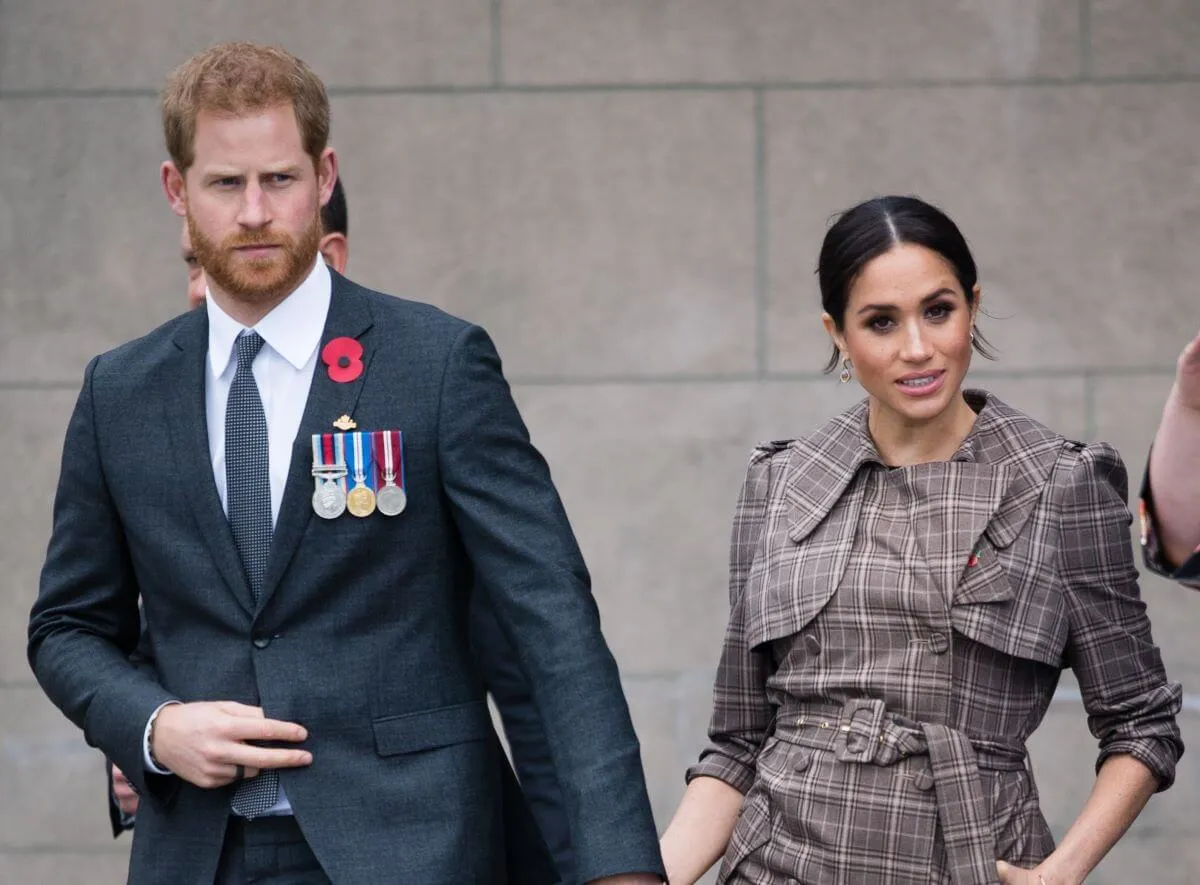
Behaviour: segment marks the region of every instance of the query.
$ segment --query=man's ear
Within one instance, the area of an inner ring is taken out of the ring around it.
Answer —
[[[187,206],[186,183],[184,174],[179,171],[173,162],[168,160],[161,165],[161,182],[164,193],[173,212],[182,218],[187,216]]]
[[[338,175],[338,160],[335,150],[331,147],[326,147],[315,165],[318,182],[318,205],[324,207],[331,198]]]
[[[349,246],[347,238],[339,232],[333,232],[325,235],[320,241],[319,249],[327,265],[340,274],[344,275],[349,256]]]

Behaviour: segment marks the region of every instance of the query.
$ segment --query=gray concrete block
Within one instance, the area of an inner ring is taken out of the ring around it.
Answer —
[[[0,520],[0,561],[4,566],[0,574],[0,684],[33,679],[25,655],[26,634],[30,608],[37,594],[39,576],[50,534],[52,505],[58,477],[65,428],[75,401],[75,395],[69,392],[0,390],[0,412],[11,417],[0,428],[0,448],[19,469],[8,471],[5,477],[5,504]]]
[[[721,373],[753,370],[755,357],[753,113],[749,95],[672,93],[343,98],[334,105],[353,227],[350,275],[369,286],[436,304],[487,327],[495,336],[510,376],[622,377],[647,373]]]
[[[506,82],[535,84],[786,81],[819,82],[847,80],[1017,78],[1073,75],[1079,71],[1079,17],[1077,4],[1055,0],[1023,0],[1006,2],[931,0],[880,3],[875,0],[829,0],[801,3],[773,0],[749,4],[728,0],[673,0],[649,4],[632,0],[613,0],[600,4],[583,0],[506,0],[502,8],[502,35]]]
[[[755,394],[750,384],[518,387],[518,399],[535,442],[547,458],[591,572],[607,639],[622,669],[629,673],[668,672],[691,666],[715,667],[728,612],[727,579],[729,525],[751,445]]]
[[[1194,315],[1193,281],[1200,275],[1200,254],[1189,241],[1200,198],[1189,182],[1200,159],[1200,84],[777,93],[768,96],[766,109],[770,285],[769,364],[775,370],[813,371],[828,352],[813,269],[831,214],[880,193],[915,193],[941,206],[959,223],[979,262],[984,308],[999,319],[983,318],[984,328],[1003,356],[995,368],[1020,370],[1165,365],[1180,338],[1179,317]]]
[[[1084,380],[1080,377],[1027,378],[988,374],[992,364],[975,354],[973,368],[964,386],[983,389],[995,394],[1005,404],[1021,411],[1058,433],[1070,439],[1083,439],[1087,433],[1087,418]]]
[[[1092,73],[1105,76],[1153,76],[1194,75],[1200,72],[1200,7],[1190,0],[1090,0],[1090,44]]]
[[[36,3],[7,3],[0,12],[0,88],[7,90],[160,88],[170,70],[190,54],[222,40],[250,40],[282,45],[308,62],[329,86],[419,86],[483,84],[491,80],[491,24],[489,0],[411,0],[401,3],[378,0],[340,4],[335,12],[311,0],[272,0],[246,5],[225,0],[198,4],[183,0],[103,0],[83,5],[66,0],[40,0]]]
[[[90,885],[123,885],[127,879],[129,839],[124,839],[115,849],[87,851],[67,851],[55,849],[39,852],[0,851],[0,881],[25,885],[62,885],[66,883],[86,882]]]
[[[4,828],[6,848],[88,847],[109,848],[113,844],[108,816],[103,755],[86,745],[81,732],[53,707],[37,687],[9,687],[0,688],[0,796],[19,797],[21,801],[6,801],[0,808],[0,824]]]
[[[1167,365],[1159,372],[1097,378],[1093,383],[1095,437],[1108,442],[1117,448],[1130,474],[1132,500],[1137,493],[1150,449],[1174,377],[1173,360],[1183,348],[1187,335],[1183,326],[1176,329],[1177,349],[1167,341],[1163,341],[1162,358]]]
[[[536,444],[545,455],[591,571],[608,641],[624,671],[636,673],[715,668],[728,616],[728,543],[733,510],[751,451],[758,441],[803,435],[859,397],[835,381],[807,382],[603,385],[517,386],[516,396]]]
[[[185,308],[185,273],[179,257],[179,219],[169,211],[159,185],[159,165],[165,153],[155,101],[138,98],[100,99],[3,100],[0,110],[0,190],[5,196],[0,216],[0,254],[6,255],[4,275],[0,278],[0,382],[78,382],[89,357],[148,331]]]
[[[678,727],[676,722],[678,701],[675,680],[670,674],[658,676],[624,676],[623,685],[641,748],[642,760],[657,828],[660,833],[666,828],[682,793],[682,771],[679,767]]]

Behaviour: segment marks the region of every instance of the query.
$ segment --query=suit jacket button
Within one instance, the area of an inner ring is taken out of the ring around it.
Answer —
[[[938,632],[930,635],[930,648],[933,653],[939,655],[946,653],[949,650],[950,644],[948,637],[943,633]]]
[[[269,636],[261,635],[253,638],[252,642],[255,647],[259,649],[265,649],[270,645],[271,639]]]

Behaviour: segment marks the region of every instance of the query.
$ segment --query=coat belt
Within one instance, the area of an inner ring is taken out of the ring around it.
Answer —
[[[995,863],[995,838],[979,769],[1002,771],[1026,771],[1026,750],[1022,742],[1011,740],[974,739],[947,725],[915,721],[887,711],[883,702],[877,699],[852,699],[843,704],[807,703],[785,706],[776,715],[775,736],[789,743],[833,752],[839,763],[890,765],[908,757],[927,755],[930,763],[929,782],[918,787],[933,788],[953,885],[995,885],[998,881]]]

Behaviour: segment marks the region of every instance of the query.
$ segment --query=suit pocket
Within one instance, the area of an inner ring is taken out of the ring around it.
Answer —
[[[377,753],[382,757],[423,751],[463,743],[488,739],[492,733],[491,720],[485,702],[480,701],[379,718],[372,721]]]

